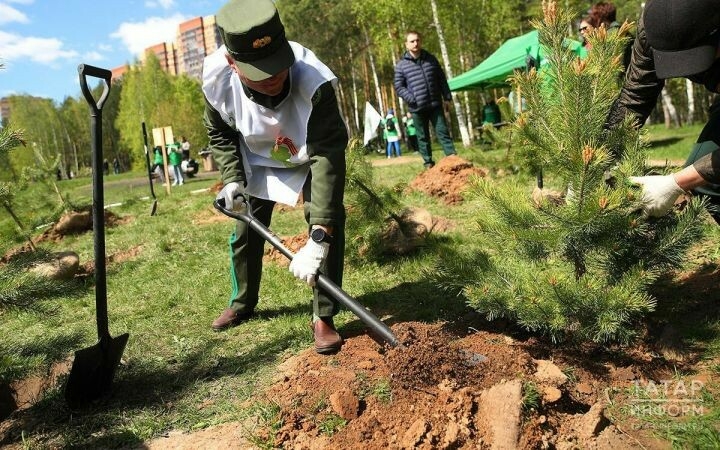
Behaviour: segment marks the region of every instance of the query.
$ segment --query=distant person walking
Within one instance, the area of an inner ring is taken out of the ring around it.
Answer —
[[[436,57],[422,49],[420,33],[410,30],[406,35],[405,46],[407,50],[395,66],[394,87],[398,95],[408,104],[409,110],[412,114],[416,128],[419,150],[423,158],[425,168],[430,168],[434,166],[430,141],[429,124],[432,123],[434,130],[446,156],[456,154],[445,118],[445,109],[452,99],[446,76]]]
[[[164,168],[163,157],[161,147],[157,146],[153,148],[153,165],[151,169],[151,173],[156,173],[160,181],[164,186],[166,182],[164,175]]]
[[[173,170],[174,181],[171,185],[184,185],[184,179],[183,174],[181,169],[182,157],[181,150],[177,144],[173,144],[168,146],[169,150],[168,158]]]
[[[401,135],[400,126],[397,118],[395,117],[393,109],[389,109],[386,116],[383,120],[382,124],[384,129],[384,137],[387,143],[386,149],[387,159],[393,157],[393,151],[396,157],[401,156],[401,149],[400,145]]]

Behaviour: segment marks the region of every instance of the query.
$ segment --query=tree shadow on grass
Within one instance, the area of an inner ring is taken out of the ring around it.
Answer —
[[[211,383],[222,378],[257,371],[273,363],[277,357],[306,336],[296,329],[280,329],[279,333],[263,333],[257,336],[257,343],[247,352],[225,356],[212,356],[215,349],[224,345],[226,340],[219,335],[217,339],[206,339],[179,358],[157,359],[137,357],[118,368],[110,395],[78,411],[71,411],[65,403],[62,382],[60,387],[50,392],[40,401],[26,410],[18,411],[5,426],[0,427],[0,446],[22,442],[23,436],[41,436],[45,439],[52,439],[55,445],[62,439],[63,445],[75,448],[108,448],[127,447],[139,444],[143,441],[138,435],[143,431],[142,424],[133,423],[133,416],[143,412],[152,412],[160,417],[177,403],[198,391],[199,385]],[[262,320],[283,315],[309,315],[308,304],[298,304],[287,308],[260,310],[253,320]],[[244,388],[242,386],[229,386],[227,390]],[[140,339],[131,333],[130,339]]]
[[[650,291],[657,300],[657,310],[650,316],[648,326],[648,335],[655,337],[653,344],[657,351],[666,354],[679,356],[683,365],[696,363],[712,342],[720,339],[720,290],[716,289],[720,281],[720,268],[713,263],[701,267],[691,273],[681,274],[674,278],[666,278],[659,281]]]
[[[683,137],[679,137],[673,136],[674,137],[669,137],[661,139],[655,140],[651,140],[648,144],[650,149],[653,149],[661,147],[669,146],[685,139]]]

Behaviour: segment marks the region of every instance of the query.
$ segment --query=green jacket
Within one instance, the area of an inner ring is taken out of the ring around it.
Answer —
[[[413,118],[404,117],[403,120],[404,125],[408,136],[414,136],[417,134],[416,129]]]
[[[347,129],[340,113],[334,89],[330,81],[320,86],[313,97],[313,108],[308,122],[307,141],[311,172],[311,203],[309,225],[322,225],[333,226],[344,219],[343,195],[346,171],[345,152],[348,141]],[[242,137],[238,132],[222,120],[221,115],[206,101],[204,120],[209,139],[209,147],[220,170],[223,184],[234,182],[244,185],[246,180],[240,149],[237,144]],[[250,90],[243,86],[245,92],[261,105],[270,108],[282,99],[273,98]]]
[[[381,123],[383,128],[383,137],[385,138],[392,137],[396,137],[400,136],[400,128],[398,120],[395,116],[387,117],[383,119]],[[394,125],[393,131],[388,131],[387,126],[388,121],[392,121]]]
[[[154,155],[153,164],[163,165],[163,158],[161,149],[156,147],[153,151]]]
[[[174,166],[176,165],[180,165],[182,161],[182,154],[179,148],[175,146],[168,146],[168,154],[169,164]]]

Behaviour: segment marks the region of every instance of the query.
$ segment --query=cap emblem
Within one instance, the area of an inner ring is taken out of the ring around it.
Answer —
[[[253,48],[256,49],[264,47],[272,42],[272,38],[269,36],[264,36],[264,37],[257,39],[253,41]]]

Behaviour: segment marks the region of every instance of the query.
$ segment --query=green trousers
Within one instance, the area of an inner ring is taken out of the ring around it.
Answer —
[[[258,303],[263,261],[264,247],[265,240],[257,233],[249,228],[245,222],[237,220],[235,232],[231,236],[229,242],[230,251],[232,292],[230,298],[229,307],[240,313],[249,313],[253,311]],[[340,287],[342,283],[345,238],[344,233],[344,210],[342,216],[342,223],[333,224],[333,239],[328,256],[320,271]],[[338,302],[327,294],[324,290],[313,287],[313,314],[319,317],[331,317],[338,313],[339,307]],[[269,228],[271,222],[272,213],[275,202],[258,198],[250,197],[249,203],[255,218]],[[305,220],[309,221],[310,194],[309,183],[303,191]]]
[[[425,110],[412,113],[416,128],[419,152],[423,158],[425,165],[433,164],[429,127],[431,122],[438,139],[443,149],[445,155],[451,155],[456,153],[448,128],[442,108],[438,107],[429,110]]]

